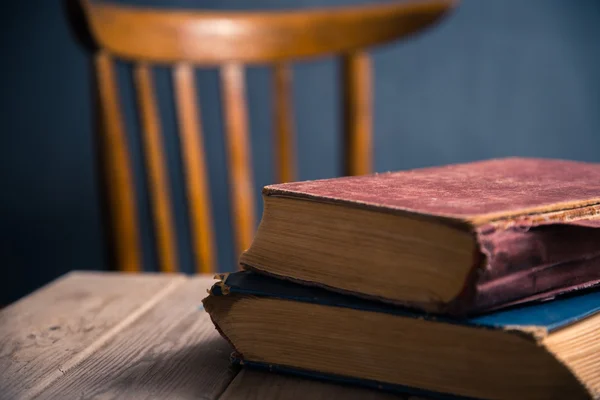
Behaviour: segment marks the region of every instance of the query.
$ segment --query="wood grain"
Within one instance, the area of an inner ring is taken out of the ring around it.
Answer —
[[[295,180],[296,172],[295,145],[295,136],[293,127],[292,80],[291,67],[287,64],[278,63],[274,69],[274,117],[275,127],[274,131],[275,135],[275,170],[277,174],[276,179],[279,182],[289,182]]]
[[[200,273],[212,272],[216,271],[214,236],[209,190],[208,174],[206,165],[201,117],[196,91],[196,85],[193,66],[186,63],[181,63],[175,66],[173,73],[175,100],[178,112],[178,121],[180,133],[181,152],[183,161],[187,190],[190,217],[191,221],[192,244],[196,262],[196,271]]]
[[[19,399],[30,399],[40,394],[51,384],[78,367],[87,357],[160,301],[183,282],[182,277],[161,275],[127,275],[92,273],[71,273],[0,312],[0,393],[2,398]]]
[[[170,197],[171,189],[168,177],[166,158],[164,154],[161,132],[160,119],[158,113],[150,68],[145,64],[137,64],[134,69],[134,80],[136,84],[143,131],[142,139],[146,164],[154,222],[154,228],[158,250],[159,267],[162,272],[174,272],[178,270],[178,260],[172,206]]]
[[[244,70],[241,64],[226,64],[221,69],[221,77],[225,116],[226,145],[229,164],[229,170],[232,210],[232,218],[234,222],[235,253],[236,257],[249,247],[253,237],[255,228],[254,189],[251,172],[250,149],[248,134],[248,120],[245,99],[245,87]]]
[[[345,175],[363,175],[371,172],[372,166],[372,103],[371,64],[368,54],[363,51],[346,54],[342,60],[342,74],[344,95],[342,96],[344,103],[344,169]]]
[[[230,62],[261,63],[318,56],[330,53],[340,53],[378,44],[383,44],[423,29],[439,20],[454,4],[454,0],[432,0],[389,3],[309,10],[293,10],[274,12],[203,12],[129,7],[88,0],[82,0],[93,35],[102,47],[123,58],[159,63],[172,63],[187,61],[197,64],[221,64]]]
[[[222,400],[258,400],[269,399],[292,400],[302,400],[306,399],[317,400],[341,399],[350,400],[397,400],[404,399],[417,400],[417,397],[405,397],[354,386],[346,386],[314,380],[248,369],[242,369],[220,398]]]
[[[140,399],[215,399],[221,394],[237,372],[229,367],[230,346],[219,336],[205,311],[199,307],[207,289],[215,281],[205,277],[197,277],[186,281],[145,314],[121,331],[102,347],[85,359],[76,369],[67,373],[44,392],[44,398],[97,398],[108,399],[117,398]]]
[[[117,267],[121,271],[131,272],[140,271],[142,262],[137,215],[137,206],[128,146],[123,125],[121,111],[113,61],[106,52],[100,51],[95,58],[95,64],[98,82],[100,109],[103,121],[100,141],[102,145],[101,152],[105,179],[107,187],[107,196],[111,217],[110,225],[112,229],[113,239],[113,246]]]

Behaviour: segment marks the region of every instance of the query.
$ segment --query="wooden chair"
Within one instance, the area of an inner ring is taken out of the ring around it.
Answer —
[[[293,119],[290,104],[290,60],[341,53],[344,95],[344,175],[367,174],[371,168],[370,62],[364,48],[398,39],[422,29],[440,19],[454,4],[449,0],[437,0],[300,11],[240,13],[224,12],[173,11],[131,7],[82,0],[82,7],[89,30],[98,50],[94,57],[99,93],[102,133],[104,174],[108,183],[108,203],[111,214],[113,243],[117,267],[124,272],[141,270],[141,251],[130,156],[124,130],[114,69],[114,59],[134,62],[134,79],[143,129],[142,138],[161,271],[170,272],[178,269],[175,233],[164,152],[161,146],[161,128],[149,64],[172,65],[175,99],[189,208],[195,260],[198,272],[210,272],[215,270],[214,242],[201,125],[194,80],[194,66],[219,65],[225,114],[226,148],[228,156],[236,251],[240,252],[251,244],[255,223],[244,83],[244,64],[268,63],[274,65],[275,127],[276,168],[279,182],[295,180]]]

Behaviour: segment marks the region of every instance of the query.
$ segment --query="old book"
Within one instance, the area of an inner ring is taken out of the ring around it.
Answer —
[[[564,292],[600,284],[600,164],[544,159],[508,158],[398,172],[272,185],[263,189],[264,214],[253,243],[239,260],[244,268],[279,277],[438,313],[461,314],[476,313],[520,302],[551,297]]]
[[[248,366],[423,396],[429,398],[440,398],[450,395],[461,398],[504,399],[600,399],[600,291],[582,291],[547,302],[537,302],[466,320],[434,317],[429,314],[417,313],[395,306],[243,271],[231,274],[212,287],[211,293],[204,301],[204,307],[221,333],[236,349],[233,358],[236,363]]]

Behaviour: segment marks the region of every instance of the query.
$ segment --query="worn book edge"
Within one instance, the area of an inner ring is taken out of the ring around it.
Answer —
[[[219,280],[210,289],[209,294],[215,296],[234,294],[269,297],[292,301],[297,301],[336,307],[350,308],[364,311],[386,313],[406,317],[423,319],[437,322],[471,326],[476,328],[491,329],[500,329],[521,335],[537,341],[542,339],[552,332],[592,316],[600,312],[600,290],[591,290],[560,296],[552,301],[540,301],[469,318],[457,318],[444,315],[428,313],[412,308],[383,303],[374,299],[367,299],[330,291],[322,288],[308,286],[259,274],[249,271],[241,271],[233,273],[219,274],[214,277]]]
[[[409,208],[376,204],[376,203],[313,195],[308,193],[286,190],[276,185],[271,185],[263,188],[262,192],[265,197],[279,197],[333,204],[393,214],[400,214],[423,218],[440,220],[453,224],[460,224],[475,227],[487,224],[492,224],[499,227],[521,223],[542,224],[577,221],[579,220],[600,218],[600,197],[583,200],[577,200],[548,204],[515,210],[465,216],[446,213],[425,212]]]

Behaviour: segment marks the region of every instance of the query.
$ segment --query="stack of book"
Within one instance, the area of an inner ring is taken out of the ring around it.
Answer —
[[[600,399],[600,290],[600,211],[600,164],[544,159],[510,158],[398,172],[273,185],[264,188],[264,216],[251,247],[239,259],[244,271],[223,275],[203,303],[220,333],[235,347],[234,362],[247,366],[429,397],[501,399]]]

